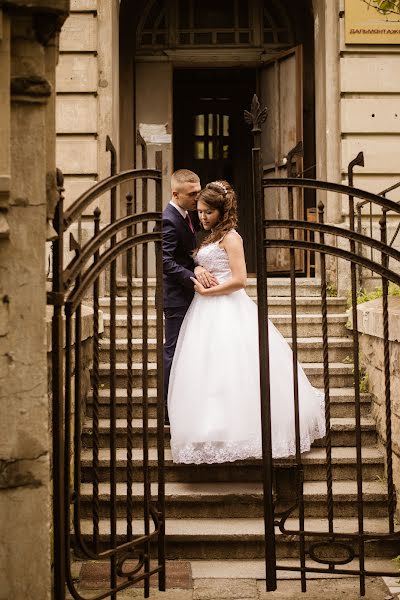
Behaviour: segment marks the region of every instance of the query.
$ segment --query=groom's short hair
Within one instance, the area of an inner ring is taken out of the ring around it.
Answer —
[[[171,179],[171,186],[173,191],[178,191],[182,184],[189,183],[199,183],[200,179],[198,175],[192,171],[187,169],[179,169],[172,174]]]

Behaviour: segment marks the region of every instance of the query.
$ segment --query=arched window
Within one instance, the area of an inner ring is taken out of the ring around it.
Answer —
[[[147,6],[138,29],[137,44],[138,47],[168,47],[167,9],[166,2],[163,0],[152,0]]]
[[[200,46],[249,45],[251,41],[249,10],[249,0],[178,0],[178,46]]]
[[[211,47],[249,47],[260,46],[278,48],[284,48],[294,44],[294,36],[289,16],[282,0],[260,0],[258,5],[250,0],[150,0],[140,20],[137,35],[137,49],[144,51],[159,51],[164,48]]]

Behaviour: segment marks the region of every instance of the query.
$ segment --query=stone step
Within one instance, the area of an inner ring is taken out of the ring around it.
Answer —
[[[263,483],[167,483],[165,493],[167,518],[191,519],[196,518],[230,518],[263,517]],[[333,486],[334,516],[339,517],[357,517],[357,485],[355,481],[334,481]],[[387,513],[387,491],[382,481],[364,482],[363,489],[364,517],[369,518],[385,517]],[[303,493],[306,517],[327,517],[327,482],[305,482]],[[91,484],[83,484],[81,488],[82,517],[92,518],[92,498],[93,492]],[[99,515],[106,518],[109,514],[110,486],[107,482],[99,485]],[[117,515],[121,518],[126,517],[127,500],[126,485],[120,482],[116,487]],[[143,506],[143,483],[135,483],[132,489],[134,514],[138,514]],[[157,484],[152,484],[152,494],[157,495]],[[287,502],[280,507],[288,508]]]
[[[262,558],[265,552],[264,539],[264,522],[262,518],[223,519],[219,518],[201,519],[179,519],[167,518],[165,526],[166,530],[166,552],[169,559],[251,559]],[[296,558],[299,554],[299,543],[293,543],[296,539],[295,534],[285,535],[280,532],[279,528],[275,527],[276,550],[278,558]],[[392,541],[374,539],[365,544],[365,556],[394,557],[398,552],[398,540]],[[306,539],[306,550],[312,542],[321,541],[321,537],[311,534],[320,532],[327,533],[325,541],[328,541],[328,524],[327,519],[313,518],[305,518],[305,530],[311,533]],[[335,518],[333,531],[347,534],[358,532],[358,519],[353,518]],[[384,534],[388,532],[386,518],[364,518],[364,531],[376,534]],[[109,519],[100,519],[100,541],[106,545],[109,538],[110,530]],[[126,540],[126,519],[117,519],[117,539],[120,544]],[[91,520],[81,519],[81,528],[84,539],[90,539],[93,527]],[[295,532],[299,530],[298,518],[291,518],[286,521],[286,529]],[[136,535],[143,535],[143,520],[132,521],[132,528]]]
[[[339,447],[354,446],[355,442],[355,418],[331,418],[331,440],[332,446]],[[375,424],[372,418],[361,418],[362,441],[364,446],[370,446],[376,443],[376,433]],[[127,419],[116,419],[116,440],[117,448],[125,448],[127,436]],[[109,447],[110,421],[106,418],[104,419],[99,419],[99,446],[103,448]],[[141,447],[143,439],[143,423],[141,419],[132,419],[133,435],[133,443],[134,447]],[[92,447],[93,431],[92,419],[85,419],[82,431],[82,445],[86,447]],[[157,442],[157,424],[156,420],[150,418],[148,422],[149,440],[149,445],[156,448]],[[314,440],[313,445],[316,447],[325,446],[325,439]],[[165,426],[165,446],[169,445],[169,428]]]
[[[296,305],[297,311],[303,314],[312,313],[321,313],[321,298],[317,296],[296,296]],[[274,296],[268,295],[268,304],[269,314],[290,314],[291,310],[291,298],[288,296]],[[327,297],[327,304],[328,312],[341,313],[346,311],[347,298],[343,297]],[[127,298],[119,296],[116,299],[116,314],[121,315],[127,315]],[[132,299],[132,310],[133,314],[138,315],[142,314],[142,297],[133,296]],[[110,313],[110,297],[104,297],[99,299],[99,306],[102,311],[108,314]],[[149,314],[155,315],[155,300],[153,296],[147,299],[147,305]],[[256,300],[255,290],[251,288],[246,291],[255,302]]]
[[[165,454],[165,477],[167,482],[262,482],[262,460],[254,459],[231,463],[204,465],[180,464],[173,463],[170,449],[166,447]],[[335,481],[356,480],[356,449],[352,447],[333,447],[332,454],[333,477]],[[317,481],[326,480],[326,452],[324,448],[313,447],[309,452],[302,454],[302,462],[304,466],[304,476],[306,481]],[[383,477],[383,454],[376,446],[362,448],[363,481],[372,481]],[[92,457],[92,449],[83,448],[81,454],[82,481],[87,483],[92,481],[93,476]],[[108,482],[110,477],[109,460],[110,454],[108,448],[100,448],[99,453],[99,481]],[[143,449],[133,448],[132,460],[133,481],[143,481]],[[126,481],[126,449],[116,449],[116,475],[117,481],[122,482]],[[157,477],[157,452],[155,448],[149,448],[149,465],[151,480],[155,481]],[[277,466],[290,466],[296,464],[293,458],[274,460]]]
[[[322,362],[323,358],[323,342],[322,337],[316,337],[312,338],[297,338],[298,359],[301,363],[314,362]],[[349,337],[329,337],[328,344],[329,361],[334,362],[340,362],[352,356],[353,340]],[[116,354],[118,362],[122,362],[127,361],[128,339],[120,338],[116,340]],[[142,346],[144,340],[132,338],[132,355],[135,362],[142,361],[143,353]],[[100,359],[104,361],[109,361],[110,343],[110,339],[102,339],[100,342]],[[156,339],[148,339],[148,359],[151,363],[156,361]],[[291,346],[291,338],[289,337],[285,339]]]
[[[191,562],[192,577],[195,579],[225,579],[234,586],[237,579],[252,579],[265,580],[265,558],[261,559],[247,560],[195,560]],[[281,585],[285,585],[283,580],[300,580],[300,573],[289,569],[293,567],[299,568],[299,562],[295,559],[281,559],[278,563],[279,568],[278,575],[278,589],[279,591]],[[365,561],[365,569],[370,572],[393,573],[393,561],[389,558],[383,558],[367,557]],[[307,581],[314,580],[324,580],[337,577],[326,573],[310,572],[307,575]],[[340,569],[357,571],[359,568],[359,560],[356,558],[344,565],[340,565]],[[316,569],[321,569],[321,564],[306,557],[306,564],[309,568]],[[338,596],[323,596],[328,600],[338,600]],[[282,591],[277,592],[281,594],[281,600],[286,600],[282,595]],[[357,585],[357,580],[353,580],[355,585]],[[393,582],[396,586],[396,577]],[[320,584],[325,585],[325,580]],[[379,600],[375,596],[373,600]],[[342,575],[339,577],[346,577],[346,575]],[[263,582],[264,590],[266,584]],[[391,600],[395,600],[394,596]]]
[[[310,337],[322,337],[322,316],[319,314],[308,314],[297,314],[297,337],[301,338]],[[345,327],[348,319],[346,314],[340,313],[330,313],[327,318],[328,326],[328,335],[334,337],[343,336],[348,337],[349,332]],[[292,317],[288,314],[272,314],[271,320],[284,337],[291,337],[292,333]],[[116,315],[116,338],[126,338],[127,326],[127,320],[126,315]],[[141,315],[133,315],[132,320],[132,334],[133,338],[142,337],[143,330]],[[156,316],[149,313],[148,318],[147,338],[155,338],[156,334]],[[103,314],[104,332],[104,338],[110,337],[110,316],[107,312]]]
[[[299,313],[296,317],[297,327],[297,338],[322,337],[322,316],[319,314],[303,314]],[[346,314],[338,314],[332,313],[327,316],[328,332],[328,336],[337,337],[348,337],[349,332],[345,327],[348,319]],[[270,319],[284,337],[292,337],[292,320],[291,315],[273,314]]]
[[[354,416],[354,388],[330,388],[331,408],[331,416],[336,418],[341,417],[350,417]],[[116,388],[116,414],[117,418],[126,418],[126,414],[127,392],[126,388]],[[99,391],[99,418],[107,418],[109,415],[109,390],[103,387]],[[132,390],[133,418],[142,418],[142,406],[143,400],[141,388],[137,388]],[[155,388],[149,389],[148,408],[150,418],[155,418],[157,409],[157,396]],[[369,415],[371,398],[370,394],[364,393],[361,396],[361,413],[363,417]],[[92,416],[93,412],[93,399],[90,394],[87,400],[87,412],[88,416]]]
[[[121,315],[127,315],[127,298],[124,296],[116,296],[116,314]],[[142,296],[132,296],[132,310],[133,314],[138,315],[142,315],[142,309],[143,301]],[[110,313],[110,297],[99,297],[99,309],[108,314]],[[149,314],[155,315],[155,300],[154,295],[147,298],[147,306]]]
[[[125,314],[116,315],[116,339],[127,338],[127,318]],[[143,324],[142,315],[135,314],[132,318],[132,338],[138,338],[143,337]],[[147,339],[156,338],[156,314],[149,314],[148,318]],[[104,338],[110,338],[110,316],[107,312],[103,314],[104,332]]]
[[[308,278],[296,278],[296,296],[320,296],[321,290],[320,291],[321,281],[317,278]],[[268,294],[270,297],[275,296],[281,296],[285,297],[290,296],[291,292],[290,282],[290,278],[286,277],[268,277]],[[246,289],[250,296],[256,296],[257,278],[248,276]],[[118,296],[126,296],[127,284],[126,277],[118,277],[117,281]],[[142,278],[134,278],[133,283],[133,296],[142,296]],[[149,297],[151,295],[154,297],[155,292],[156,278],[148,278]]]
[[[352,387],[354,382],[353,364],[339,363],[329,363],[329,371],[330,385],[335,388],[346,387]],[[312,385],[321,389],[324,384],[324,369],[322,363],[305,363],[303,367]],[[117,388],[126,387],[128,370],[125,363],[116,363],[115,369],[116,383]],[[141,363],[132,363],[132,384],[134,388],[140,388],[142,385],[142,377],[143,371]],[[107,389],[110,383],[110,365],[107,363],[101,363],[99,369],[100,382]],[[155,388],[157,384],[157,367],[156,363],[148,363],[147,379],[149,388]]]

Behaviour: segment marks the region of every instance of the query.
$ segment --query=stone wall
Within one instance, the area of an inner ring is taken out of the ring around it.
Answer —
[[[86,405],[86,400],[91,387],[90,371],[92,367],[93,349],[93,309],[89,306],[81,305],[81,325],[82,329],[81,338],[81,384],[82,412],[85,413]],[[48,376],[48,392],[50,398],[51,396],[52,382],[51,359],[52,346],[51,331],[51,327],[52,307],[48,306],[46,315],[47,329],[47,354]],[[75,369],[74,344],[74,338],[73,336],[71,350],[71,395],[73,398],[75,391],[74,381]],[[102,311],[99,311],[99,334],[103,333],[103,322]],[[65,350],[65,338],[64,340],[64,352]],[[74,328],[74,319],[72,326]]]
[[[54,232],[49,224],[58,194],[56,185],[53,86],[57,56],[58,31],[67,15],[69,0],[9,0],[0,6],[0,314],[0,599],[25,600],[29,598],[51,599],[51,526],[49,405],[47,393],[46,342],[45,241],[49,232]]]
[[[82,425],[86,412],[86,407],[88,395],[91,389],[91,371],[93,360],[93,309],[88,306],[82,305],[81,310],[81,325],[82,329],[81,340],[81,379],[80,402],[80,412]],[[73,445],[74,425],[75,403],[75,363],[74,338],[72,338],[71,353],[71,401],[72,405],[71,414],[71,441],[70,452],[71,480],[72,484],[73,472],[74,446]],[[47,351],[48,385],[48,394],[49,400],[51,403],[52,391],[52,344],[51,329],[52,307],[48,306],[46,318],[47,324]],[[103,321],[102,312],[99,310],[99,333],[103,333]],[[65,366],[65,346],[64,344],[63,363]],[[74,333],[74,322],[71,329]],[[65,369],[64,371],[64,386],[65,384]]]
[[[346,44],[345,34],[346,6],[345,0],[339,0],[340,17],[339,62],[340,98],[338,98],[340,113],[339,125],[340,129],[340,167],[342,183],[348,184],[347,169],[348,163],[355,158],[361,150],[364,154],[364,167],[356,166],[354,170],[354,186],[378,194],[382,191],[399,182],[400,178],[395,148],[398,148],[400,140],[400,121],[398,109],[400,82],[400,47],[397,43],[390,44],[364,43]],[[369,203],[362,210],[362,232],[368,237],[380,239],[379,219],[382,215],[380,207],[374,205],[372,211],[372,231],[370,231]],[[349,287],[349,266],[339,259],[338,273],[338,290],[344,293]],[[363,286],[370,290],[380,285],[380,277],[363,268]],[[387,212],[388,240],[392,238],[399,221],[399,214]],[[349,205],[347,197],[342,196],[340,200],[343,221],[347,227],[349,219]],[[387,199],[400,201],[400,187],[387,193]],[[398,236],[393,247],[400,247],[400,240]],[[380,261],[380,255],[374,252],[374,260]],[[365,248],[364,255],[370,258],[370,251]],[[391,263],[391,268],[398,269],[397,265]],[[346,247],[346,242],[341,242],[340,247]]]
[[[65,208],[69,206],[85,191],[110,174],[110,156],[106,149],[106,136],[109,135],[117,149],[119,145],[118,134],[119,129],[118,84],[118,26],[119,4],[118,0],[72,0],[71,5],[71,14],[63,26],[60,37],[60,58],[57,70],[57,119],[56,123],[57,137],[57,163],[64,173],[65,179]],[[109,208],[105,195],[99,203],[102,209],[102,220],[107,221]],[[93,215],[94,205],[87,210],[87,215]]]
[[[357,311],[358,317],[358,329],[360,333],[360,348],[362,363],[368,375],[369,390],[372,395],[372,413],[376,423],[381,446],[385,450],[386,442],[386,420],[383,329],[382,299],[377,299],[358,305]],[[397,494],[397,514],[400,515],[400,297],[389,297],[389,330],[390,364],[391,405],[393,460],[393,473]]]

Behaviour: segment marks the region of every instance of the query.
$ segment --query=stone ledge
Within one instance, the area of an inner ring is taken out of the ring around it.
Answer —
[[[47,12],[67,15],[70,9],[70,0],[4,0],[2,4],[6,8],[15,8],[28,10],[35,11],[39,11],[42,13]]]
[[[81,342],[93,336],[93,314],[94,312],[92,307],[86,305],[82,305],[81,319],[82,327]],[[46,308],[47,341],[47,352],[51,352],[52,348],[52,331],[51,327],[52,321],[53,307],[48,305]],[[99,334],[103,333],[104,329],[103,320],[103,312],[99,309]],[[72,344],[74,343],[75,335],[74,325],[72,328]],[[63,315],[63,321],[65,324],[65,315]],[[75,323],[75,319],[73,316],[72,322]],[[65,347],[65,337],[64,339],[63,347]]]
[[[383,339],[383,321],[382,298],[380,298],[357,305],[358,332],[364,334]],[[395,342],[400,342],[400,297],[388,296],[389,314],[389,340]],[[348,311],[349,321],[349,328],[353,330],[351,309]]]

